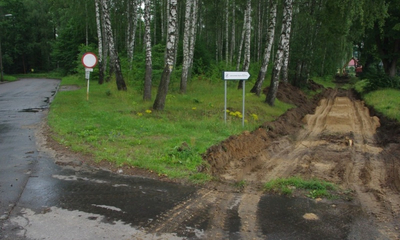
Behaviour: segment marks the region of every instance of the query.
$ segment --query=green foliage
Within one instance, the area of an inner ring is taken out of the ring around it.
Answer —
[[[68,146],[73,150],[92,154],[97,161],[106,160],[118,166],[127,165],[140,167],[174,178],[188,178],[197,182],[205,181],[211,177],[198,171],[207,167],[201,156],[207,148],[223,140],[232,135],[241,133],[242,131],[255,129],[265,121],[271,121],[292,106],[277,101],[276,107],[271,107],[252,94],[246,95],[246,123],[243,129],[240,118],[229,116],[225,125],[224,120],[224,89],[221,81],[215,84],[205,79],[196,79],[188,85],[188,96],[173,91],[168,94],[166,109],[162,112],[151,111],[152,102],[144,102],[140,93],[132,88],[125,92],[117,91],[115,83],[109,82],[102,85],[90,84],[90,90],[89,101],[86,101],[86,82],[81,75],[67,77],[62,80],[62,85],[76,85],[82,88],[78,90],[59,92],[53,102],[48,118],[49,124],[56,133],[55,138],[60,142]],[[242,91],[236,91],[236,86],[231,86],[228,98],[228,107],[234,111],[241,111],[242,103]]]
[[[362,94],[371,92],[380,89],[385,88],[389,88],[400,89],[400,78],[399,76],[393,77],[391,77],[386,74],[381,70],[377,69],[369,69],[371,70],[366,73],[365,73],[363,77],[366,78],[361,81],[355,84],[355,90],[360,93]]]
[[[81,23],[71,19],[65,27],[60,30],[59,35],[56,42],[54,42],[52,56],[62,70],[64,75],[74,73],[78,66],[77,61],[77,57],[80,52],[79,48],[84,41],[84,35],[79,32],[77,25]],[[82,64],[79,65],[82,66]]]
[[[299,189],[308,191],[306,196],[311,198],[326,197],[331,197],[330,191],[336,190],[338,188],[334,184],[327,182],[314,179],[308,180],[304,180],[299,177],[291,177],[286,179],[282,178],[279,178],[268,182],[264,184],[264,190],[268,191],[277,192],[286,195],[292,195],[294,190]]]
[[[331,76],[326,76],[322,77],[313,77],[312,80],[317,83],[323,86],[325,87],[323,88],[335,88],[336,84],[334,82],[334,78]]]

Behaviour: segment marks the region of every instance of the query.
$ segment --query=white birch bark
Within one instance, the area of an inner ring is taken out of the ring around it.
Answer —
[[[115,48],[114,39],[110,18],[107,0],[101,0],[102,7],[103,13],[103,18],[107,38],[109,47],[111,61],[115,71],[116,77],[116,82],[118,90],[127,90],[127,88],[122,74],[119,56],[118,57],[118,53]]]
[[[225,31],[225,60],[228,64],[229,58],[229,0],[226,0],[226,6],[225,13],[226,11],[225,18],[225,26],[226,24]]]
[[[130,36],[129,40],[130,39],[128,51],[128,57],[130,64],[130,70],[132,67],[133,56],[135,45],[136,35],[136,31],[138,23],[138,8],[142,2],[142,0],[130,0],[128,1],[133,1],[132,12],[132,16],[133,16],[132,20],[133,22],[133,26],[131,30]]]
[[[242,32],[241,39],[239,47],[238,57],[236,70],[239,71],[241,62],[241,58],[243,46],[244,41],[246,32],[246,20],[245,20],[244,20]],[[247,10],[245,13],[245,19],[247,18]]]
[[[186,93],[189,67],[190,62],[189,59],[189,45],[190,31],[192,22],[191,19],[193,0],[186,0],[185,17],[184,35],[183,40],[183,58],[182,71],[180,87],[180,92],[182,93]]]
[[[155,110],[163,110],[165,106],[165,102],[168,91],[168,87],[170,80],[170,76],[173,70],[174,62],[175,51],[176,33],[177,11],[177,0],[169,0],[170,2],[168,18],[167,39],[166,51],[165,66],[162,75],[156,98],[152,108]]]
[[[289,46],[290,31],[291,27],[292,13],[292,4],[293,0],[284,0],[284,13],[282,27],[282,33],[280,37],[280,41],[278,49],[275,58],[274,64],[273,75],[271,79],[271,83],[266,97],[266,101],[270,106],[274,106],[274,104],[279,85],[279,77],[283,62],[284,52]]]
[[[230,56],[229,63],[232,64],[233,60],[233,56],[235,52],[236,40],[235,24],[236,20],[235,17],[236,7],[235,0],[233,0],[232,5],[232,30],[231,35],[232,35],[231,39],[231,43]]]
[[[248,71],[249,69],[250,64],[251,46],[251,20],[252,22],[251,15],[251,10],[252,12],[251,5],[251,0],[247,0],[247,5],[246,10],[247,8],[246,26],[246,30],[245,43],[244,47],[245,47],[244,53],[245,53],[243,68],[242,70],[244,71]]]
[[[100,11],[99,0],[95,0],[96,21],[97,30],[98,42],[98,58],[99,74],[99,78],[98,83],[100,84],[104,83],[104,76],[103,57],[103,44],[102,31]]]
[[[288,23],[286,27],[286,32],[285,36],[286,40],[286,44],[284,46],[284,56],[283,63],[281,71],[282,71],[282,82],[286,83],[290,82],[288,80],[289,63],[290,55],[290,44],[291,28],[293,16],[293,7],[287,10],[288,12]]]
[[[242,71],[248,72],[250,64],[251,46],[251,10],[252,12],[251,5],[251,0],[247,0],[246,8],[245,21],[245,30],[244,28],[245,35],[244,54],[243,64]],[[242,89],[243,87],[243,82],[241,79],[238,84],[238,89]]]
[[[151,100],[151,94],[152,74],[152,57],[151,44],[150,15],[150,7],[151,1],[149,0],[145,0],[145,12],[144,16],[145,24],[145,35],[146,55],[146,71],[145,75],[144,92],[143,99],[146,100]]]
[[[191,73],[190,69],[192,69],[193,65],[194,52],[196,40],[197,32],[198,13],[199,11],[199,0],[193,0],[192,20],[190,32],[189,47],[189,72],[188,76],[190,79],[190,73]]]
[[[270,18],[269,23],[267,34],[267,44],[265,47],[263,60],[262,65],[259,72],[258,77],[252,89],[251,88],[251,92],[255,93],[258,96],[260,96],[261,92],[262,85],[265,79],[266,74],[271,56],[271,52],[274,41],[275,35],[276,18],[277,14],[277,1],[275,0],[270,0],[270,9],[269,14]]]

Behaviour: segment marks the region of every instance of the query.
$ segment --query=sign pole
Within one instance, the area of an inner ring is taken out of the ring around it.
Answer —
[[[93,66],[94,68],[97,64],[98,60],[96,55],[92,53],[88,52],[83,55],[81,61],[85,68],[85,77],[87,80],[87,101],[89,100],[89,96],[90,72],[93,72]]]
[[[227,121],[227,82],[225,79],[224,83],[225,81],[225,98],[224,113],[224,120],[226,125]]]
[[[244,127],[245,117],[245,81],[243,81],[243,95],[242,100],[243,98],[242,109],[242,127]]]
[[[224,117],[225,125],[227,122],[227,80],[243,80],[243,93],[242,114],[242,125],[244,128],[245,116],[245,80],[247,80],[250,76],[251,75],[247,72],[232,71],[228,72],[229,71],[224,71],[223,74],[223,79],[225,82],[225,98],[224,113]]]
[[[89,90],[90,80],[89,82],[90,76],[90,72],[88,72],[88,76],[89,75],[87,79],[87,102],[89,99]]]

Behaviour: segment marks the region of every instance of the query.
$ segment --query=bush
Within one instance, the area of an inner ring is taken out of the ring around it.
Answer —
[[[397,77],[391,77],[389,76],[381,70],[377,69],[370,71],[365,74],[365,79],[360,83],[358,87],[362,87],[363,93],[367,93],[373,91],[384,88],[389,88],[400,89],[400,77],[396,76]]]

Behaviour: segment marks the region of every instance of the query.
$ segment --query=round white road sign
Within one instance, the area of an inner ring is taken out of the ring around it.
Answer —
[[[87,68],[92,68],[96,66],[98,61],[97,56],[94,54],[89,52],[84,54],[81,60],[82,60],[82,64]]]

